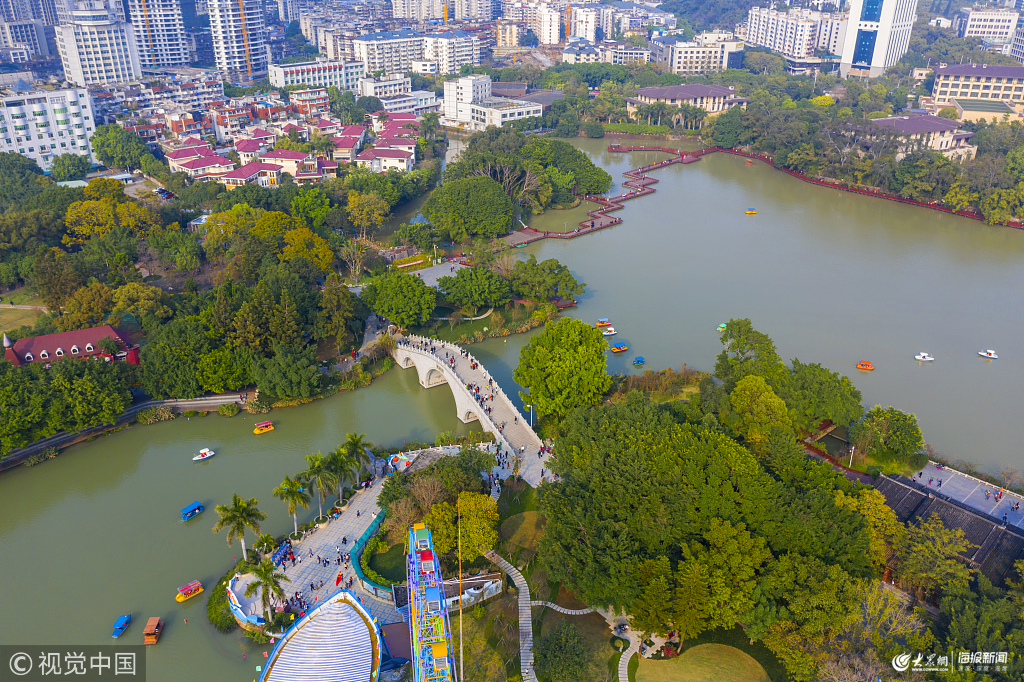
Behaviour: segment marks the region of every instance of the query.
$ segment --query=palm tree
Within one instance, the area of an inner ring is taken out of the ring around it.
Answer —
[[[312,497],[304,488],[301,481],[285,476],[282,484],[275,488],[272,493],[276,497],[287,504],[288,513],[293,516],[293,521],[294,531],[297,535],[297,510],[300,506],[304,509],[308,509]]]
[[[327,459],[327,466],[337,478],[338,494],[338,504],[341,505],[343,501],[343,494],[344,482],[349,481],[354,482],[358,472],[359,464],[358,460],[349,454],[342,444],[330,453]]]
[[[246,527],[258,535],[260,531],[260,522],[266,519],[266,515],[258,510],[258,500],[254,498],[245,500],[235,493],[230,506],[224,505],[217,505],[215,509],[220,518],[213,528],[215,533],[227,527],[227,542],[230,547],[235,538],[239,539],[243,553],[243,560],[248,559],[244,537]]]
[[[432,112],[424,115],[420,129],[424,138],[429,139],[433,139],[439,129],[439,114]]]
[[[311,150],[318,155],[333,159],[333,151],[336,145],[332,137],[328,135],[318,133],[315,133],[310,141]]]
[[[376,121],[381,124],[385,124],[389,120],[389,116],[385,111],[381,111],[378,115]]]
[[[283,572],[277,572],[275,566],[270,560],[265,558],[262,562],[251,570],[252,580],[245,590],[245,597],[252,598],[259,589],[261,593],[261,604],[265,619],[268,624],[272,621],[270,616],[271,596],[277,596],[282,602],[286,600],[285,593],[281,585],[281,581],[292,582]]]
[[[366,451],[367,446],[371,444],[364,440],[366,434],[360,434],[348,433],[344,446],[347,451],[357,462],[359,466],[358,473],[361,473],[363,466],[369,463],[370,458]]]
[[[273,536],[269,534],[260,534],[253,546],[253,549],[265,556],[272,554],[277,544]]]
[[[336,480],[333,473],[328,469],[326,458],[320,451],[316,453],[304,456],[308,467],[301,475],[302,480],[317,490],[318,498],[319,517],[323,516],[322,509],[322,500],[325,493],[336,485]]]

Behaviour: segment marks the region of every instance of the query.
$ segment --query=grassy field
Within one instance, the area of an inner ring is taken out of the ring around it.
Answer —
[[[742,652],[757,662],[766,675],[764,679],[773,682],[788,682],[789,678],[784,666],[771,650],[760,642],[751,645],[748,637],[739,625],[729,629],[716,629],[702,633],[696,638],[684,641],[681,646],[682,652],[680,657],[684,657],[690,649],[710,644],[723,645]],[[637,682],[643,682],[638,675]],[[722,677],[723,681],[730,678]],[[744,678],[732,678],[738,680]],[[750,678],[754,680],[759,678]]]
[[[400,543],[392,546],[385,552],[372,554],[368,563],[371,568],[386,579],[396,582],[403,582],[406,578],[406,571],[404,545]]]
[[[33,326],[41,313],[37,310],[26,309],[6,308],[0,305],[0,332],[12,330],[25,325]]]
[[[686,650],[680,657],[666,660],[644,660],[639,663],[636,676],[636,682],[771,682],[763,667],[751,656],[731,646],[720,644],[702,644]]]
[[[4,305],[11,303],[15,305],[32,305],[41,306],[46,305],[35,291],[24,287],[12,292],[0,294]]]
[[[502,539],[522,548],[535,548],[537,540],[543,532],[545,521],[536,511],[527,511],[509,517],[501,524],[500,533]]]
[[[520,483],[522,488],[515,490],[515,484],[503,484],[501,493],[497,504],[499,515],[499,521],[503,522],[510,517],[524,512],[537,510],[536,490],[525,483]]]

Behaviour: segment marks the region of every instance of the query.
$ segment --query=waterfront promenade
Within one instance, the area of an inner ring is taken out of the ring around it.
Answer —
[[[1002,499],[998,499],[999,486],[930,461],[923,468],[911,476],[916,483],[937,493],[964,504],[1001,521],[1005,513],[1008,525],[1024,529],[1024,496],[1004,489]],[[1018,511],[1012,510],[1012,505],[1020,503]]]

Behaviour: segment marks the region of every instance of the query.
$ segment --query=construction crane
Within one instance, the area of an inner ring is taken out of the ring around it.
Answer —
[[[583,3],[569,2],[565,11],[564,29],[565,33],[565,44],[570,43],[571,23],[571,14],[573,6],[581,6]]]

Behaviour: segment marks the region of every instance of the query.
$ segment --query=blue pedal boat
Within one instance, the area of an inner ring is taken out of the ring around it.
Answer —
[[[197,501],[196,501],[181,510],[181,520],[185,521],[195,516],[204,511],[204,506]]]
[[[131,614],[127,615],[124,615],[118,618],[114,625],[112,636],[116,638],[120,637],[128,627],[131,621]]]
[[[643,365],[645,361],[643,356],[636,356],[632,362],[633,366],[638,366]]]

